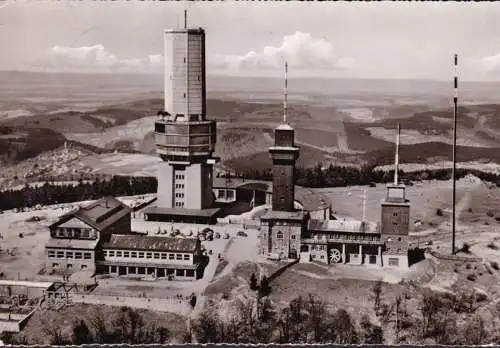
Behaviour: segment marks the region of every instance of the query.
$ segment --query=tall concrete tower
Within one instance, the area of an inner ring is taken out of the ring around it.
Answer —
[[[272,210],[261,217],[261,223],[263,227],[261,230],[260,247],[260,253],[272,259],[278,259],[295,258],[299,257],[301,236],[305,230],[307,222],[307,214],[302,211],[296,211],[294,207],[295,198],[294,194],[295,186],[295,164],[298,157],[300,149],[294,144],[294,130],[287,122],[287,65],[285,62],[285,74],[283,118],[283,122],[274,131],[275,141],[274,146],[269,148],[270,155],[273,165],[273,177]]]
[[[164,91],[164,110],[158,113],[160,117],[155,123],[155,140],[157,152],[163,161],[158,172],[158,194],[157,207],[146,212],[146,217],[153,220],[181,221],[207,223],[212,221],[217,210],[213,208],[214,198],[212,190],[213,174],[213,167],[217,159],[213,156],[216,140],[216,123],[206,119],[206,83],[205,60],[205,32],[202,28],[190,29],[186,27],[182,29],[165,30],[164,37],[165,52]]]
[[[406,197],[405,185],[399,184],[398,176],[399,164],[399,150],[400,128],[399,123],[397,127],[396,146],[394,183],[387,185],[387,190],[385,199],[381,205],[381,235],[382,239],[385,243],[385,251],[383,257],[383,265],[385,266],[405,268],[408,267],[408,240],[410,217],[410,205]]]

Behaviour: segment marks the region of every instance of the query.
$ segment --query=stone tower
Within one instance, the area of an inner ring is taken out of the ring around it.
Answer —
[[[305,229],[307,223],[306,218],[307,214],[302,211],[296,211],[294,207],[295,173],[295,164],[299,154],[299,149],[294,142],[294,130],[287,122],[287,65],[285,62],[285,71],[284,106],[283,121],[275,130],[275,143],[269,150],[273,165],[273,177],[272,210],[261,217],[261,222],[262,226],[260,240],[260,253],[272,259],[279,259],[298,258],[300,250],[300,242],[302,233]]]
[[[383,266],[406,268],[408,267],[408,239],[410,219],[410,206],[409,202],[406,198],[406,186],[398,183],[399,157],[399,148],[400,128],[398,123],[397,130],[395,165],[394,183],[387,185],[386,197],[381,206],[381,235],[382,239],[385,243],[385,248],[383,256]]]

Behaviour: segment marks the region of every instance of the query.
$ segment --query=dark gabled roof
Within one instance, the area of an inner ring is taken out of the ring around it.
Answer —
[[[94,250],[98,244],[98,240],[73,239],[62,238],[50,238],[45,245],[46,248],[58,248],[71,249]]]
[[[222,189],[226,188],[230,189],[253,190],[269,193],[272,193],[273,188],[273,184],[272,182],[257,180],[246,180],[239,178],[232,178],[228,181],[224,178],[213,178],[213,189]],[[330,201],[327,196],[315,190],[301,186],[295,185],[295,200],[299,202],[303,206],[305,210],[314,211],[321,209],[324,204],[329,205]]]
[[[267,212],[262,216],[259,218],[262,220],[271,220],[275,219],[280,220],[295,220],[302,221],[307,218],[307,212],[303,211],[295,211],[291,212],[283,211],[272,211],[272,210]]]
[[[221,208],[199,209],[173,208],[169,208],[154,206],[152,206],[145,209],[144,212],[146,214],[168,215],[177,216],[184,216],[207,217],[211,217],[215,215]]]
[[[59,225],[73,218],[77,218],[90,226],[100,231],[101,231],[108,227],[126,215],[131,213],[131,208],[121,202],[117,199],[111,196],[108,196],[100,199],[84,207],[80,207],[78,210],[72,211],[61,216],[57,222],[49,226],[49,228],[57,227]]]
[[[184,238],[157,236],[126,235],[118,235],[112,234],[109,241],[103,244],[103,249],[127,249],[149,251],[160,251],[183,252],[194,252],[198,246],[199,240],[194,238]]]

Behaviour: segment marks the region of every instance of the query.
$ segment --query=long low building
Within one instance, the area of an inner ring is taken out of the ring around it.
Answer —
[[[104,260],[98,262],[105,273],[116,275],[132,275],[151,276],[155,278],[183,279],[192,280],[197,279],[200,274],[201,246],[199,239],[191,238],[182,238],[158,236],[130,235],[112,235],[109,241],[103,244],[102,248]]]

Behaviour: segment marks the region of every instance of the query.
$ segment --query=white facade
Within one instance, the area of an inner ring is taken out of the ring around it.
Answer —
[[[125,263],[142,263],[146,266],[149,264],[164,264],[165,266],[172,265],[194,265],[194,256],[192,253],[178,252],[153,252],[132,250],[122,250],[104,249],[104,255],[105,261]]]
[[[203,29],[185,29],[183,30],[166,30],[164,34],[165,46],[165,55],[164,94],[165,102],[164,107],[167,112],[174,116],[177,116],[179,121],[200,120],[204,120],[205,116],[205,68],[204,47],[205,35]]]

